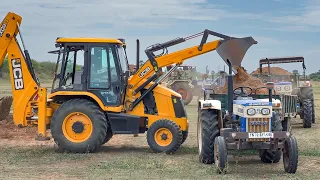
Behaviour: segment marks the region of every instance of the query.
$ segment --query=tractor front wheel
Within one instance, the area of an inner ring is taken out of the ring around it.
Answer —
[[[215,138],[214,147],[214,156],[217,173],[222,174],[220,173],[225,174],[227,169],[227,162],[228,164],[227,157],[227,150],[225,141],[223,137],[221,136],[219,136]]]
[[[170,120],[159,120],[153,123],[150,127],[147,132],[147,140],[148,144],[153,151],[158,153],[163,152],[170,154],[175,152],[181,146],[183,138],[183,134],[181,130],[178,125],[174,122]]]
[[[295,173],[297,169],[298,163],[298,149],[297,142],[295,138],[296,137],[290,137],[284,141],[285,145],[283,151],[283,161],[285,172],[290,173]]]
[[[99,107],[92,102],[85,99],[73,99],[63,103],[54,113],[52,118],[51,125],[51,133],[53,138],[55,142],[61,150],[76,153],[88,153],[96,151],[100,147],[104,140],[106,136],[108,127],[106,118],[105,114],[101,111]]]
[[[306,128],[311,128],[312,124],[312,104],[310,99],[307,99],[303,100],[303,127]]]

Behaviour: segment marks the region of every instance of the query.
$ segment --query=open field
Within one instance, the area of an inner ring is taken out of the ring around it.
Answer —
[[[295,120],[293,126],[293,132],[297,139],[299,147],[299,164],[297,173],[293,175],[286,174],[284,173],[282,161],[276,164],[265,164],[261,163],[257,153],[253,151],[240,152],[234,152],[229,157],[229,167],[228,174],[224,175],[217,175],[213,165],[203,165],[198,161],[198,157],[196,143],[196,126],[197,110],[195,101],[186,107],[190,125],[189,137],[180,149],[173,155],[160,154],[152,153],[147,144],[145,134],[141,134],[137,138],[132,135],[115,135],[112,140],[100,149],[99,152],[92,154],[71,154],[58,152],[52,140],[45,142],[38,142],[34,140],[36,133],[36,128],[32,127],[19,129],[11,124],[4,122],[0,122],[0,179],[112,179],[223,179],[315,179],[319,179],[320,175],[320,123],[320,85],[315,86],[316,100],[317,123],[311,129],[303,129],[300,119]],[[11,91],[9,82],[0,81],[1,85],[0,90],[0,97],[6,95],[10,95]],[[45,87],[50,87],[51,83],[45,83]]]

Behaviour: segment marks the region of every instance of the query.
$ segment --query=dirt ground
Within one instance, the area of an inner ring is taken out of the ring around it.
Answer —
[[[320,145],[319,141],[320,131],[320,86],[315,86],[316,100],[317,123],[312,128],[308,129],[302,128],[301,119],[295,119],[293,123],[293,132],[298,141],[299,149],[299,165],[296,175],[284,174],[282,161],[276,164],[265,164],[261,163],[257,154],[255,151],[238,152],[232,152],[229,157],[229,165],[228,174],[224,175],[217,175],[213,165],[207,165],[201,164],[198,160],[196,141],[196,97],[190,105],[186,106],[190,125],[189,137],[179,150],[173,155],[160,154],[152,153],[147,144],[145,134],[140,134],[137,138],[132,135],[116,135],[96,153],[90,154],[74,154],[58,152],[52,139],[49,141],[43,142],[35,141],[36,133],[36,127],[19,128],[6,121],[0,121],[0,179],[42,179],[46,178],[51,179],[281,179],[320,179]]]

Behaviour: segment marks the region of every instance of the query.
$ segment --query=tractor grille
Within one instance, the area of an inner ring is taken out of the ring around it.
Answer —
[[[246,132],[270,132],[271,130],[270,123],[271,119],[269,118],[248,118],[247,121],[248,121],[247,128]],[[250,142],[257,141],[267,141],[270,139],[266,138],[262,138],[260,139],[254,138],[249,138],[246,140]]]
[[[297,107],[296,104],[297,106],[298,97],[293,95],[282,95],[281,98],[282,110],[284,118],[285,117],[291,117],[295,116],[297,111]]]

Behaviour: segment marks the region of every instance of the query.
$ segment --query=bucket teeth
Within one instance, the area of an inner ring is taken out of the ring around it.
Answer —
[[[7,97],[0,98],[0,121],[6,119],[9,115],[13,99],[12,96],[5,96]]]

